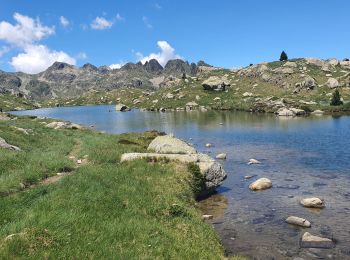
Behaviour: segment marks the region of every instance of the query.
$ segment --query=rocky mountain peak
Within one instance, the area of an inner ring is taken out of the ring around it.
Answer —
[[[213,67],[213,66],[206,63],[205,61],[201,60],[197,62],[197,66],[212,67]]]
[[[97,67],[89,63],[87,63],[83,65],[82,68],[83,70],[90,71],[97,71],[98,69]]]
[[[185,74],[193,76],[197,73],[197,65],[193,63],[191,64],[190,64],[186,61],[184,61],[180,59],[175,59],[173,60],[169,60],[165,66],[164,69],[164,73],[173,75],[178,76],[182,76],[180,75]]]
[[[155,73],[156,74],[160,73],[163,69],[163,68],[156,59],[152,59],[148,61],[146,61],[146,62],[143,66],[145,70],[151,73]]]
[[[74,68],[74,66],[67,63],[61,62],[57,62],[57,61],[53,63],[46,71],[61,70],[62,70],[66,68]]]

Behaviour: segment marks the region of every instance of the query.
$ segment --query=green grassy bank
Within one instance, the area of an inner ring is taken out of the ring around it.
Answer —
[[[17,152],[0,148],[0,259],[220,259],[224,258],[224,251],[215,232],[211,226],[201,220],[201,215],[196,206],[193,187],[194,177],[186,166],[179,167],[167,162],[157,162],[137,161],[120,164],[119,159],[123,152],[144,151],[149,143],[158,133],[154,132],[139,134],[107,135],[87,130],[56,130],[45,127],[43,121],[26,117],[14,120],[0,121],[0,136],[10,144],[20,147],[21,151]],[[67,174],[61,178],[55,178],[59,172]],[[28,135],[17,129],[27,129]],[[84,163],[77,163],[81,158]]]

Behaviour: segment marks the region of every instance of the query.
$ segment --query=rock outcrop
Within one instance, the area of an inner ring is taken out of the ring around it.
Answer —
[[[229,82],[226,79],[220,78],[216,76],[212,76],[210,77],[202,83],[203,88],[204,90],[215,91],[225,91],[226,89],[226,87],[230,86]]]
[[[82,129],[82,126],[79,125],[74,123],[69,122],[55,121],[46,125],[46,127],[56,129]]]
[[[121,162],[130,161],[134,160],[147,158],[156,159],[160,159],[165,158],[172,161],[178,161],[184,163],[193,163],[197,164],[203,177],[205,185],[205,189],[202,191],[202,195],[213,192],[216,188],[222,184],[227,175],[222,166],[217,162],[206,154],[198,153],[195,149],[185,142],[179,139],[173,137],[169,135],[156,137],[150,144],[148,150],[153,152],[147,153],[126,153],[121,156]]]
[[[19,147],[9,144],[5,141],[6,140],[0,137],[0,148],[5,149],[16,151],[20,151],[21,149]]]

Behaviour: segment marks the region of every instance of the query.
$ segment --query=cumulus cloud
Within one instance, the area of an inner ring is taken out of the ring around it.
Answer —
[[[0,21],[0,40],[3,40],[11,44],[18,46],[24,46],[33,42],[38,41],[46,37],[55,33],[54,27],[43,26],[38,18],[34,20],[33,18],[16,13],[12,16],[16,22],[14,25],[6,21]]]
[[[24,52],[19,54],[11,59],[10,64],[17,70],[15,71],[20,71],[32,74],[38,73],[44,70],[53,64],[55,61],[64,62],[74,65],[76,64],[76,60],[64,52],[60,51],[51,50],[44,45],[29,45],[24,48]]]
[[[160,50],[160,52],[156,53],[152,53],[147,56],[143,56],[140,52],[136,52],[135,54],[138,60],[142,62],[143,64],[147,61],[152,60],[150,59],[155,59],[164,67],[169,60],[176,59],[183,59],[181,56],[175,53],[175,50],[168,42],[164,41],[158,41],[157,44]]]
[[[152,29],[153,27],[151,23],[149,21],[148,17],[144,16],[143,15],[142,20],[143,22],[148,29]]]
[[[114,69],[119,69],[126,63],[117,63],[115,64],[111,64],[109,67],[109,68]]]
[[[91,26],[91,28],[97,30],[102,30],[107,29],[111,27],[112,27],[113,23],[113,21],[109,21],[106,19],[102,17],[97,17],[92,21]]]
[[[65,17],[64,16],[60,16],[60,24],[64,27],[68,27],[70,24],[69,20]]]
[[[9,64],[13,66],[15,70],[33,74],[44,70],[56,61],[64,62],[75,65],[76,64],[76,60],[63,51],[50,50],[48,47],[39,43],[42,39],[55,33],[55,27],[43,26],[38,18],[35,19],[18,13],[14,13],[13,17],[16,23],[12,24],[6,21],[0,21],[0,40],[3,40],[13,46],[15,46],[20,49],[20,52],[10,60]]]

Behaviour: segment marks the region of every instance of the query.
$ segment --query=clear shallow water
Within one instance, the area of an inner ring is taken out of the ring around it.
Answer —
[[[320,257],[327,259],[350,259],[350,116],[334,117],[330,116],[299,118],[277,118],[273,115],[260,115],[241,112],[223,112],[211,111],[203,113],[194,111],[190,112],[158,113],[133,111],[125,113],[114,112],[114,106],[86,106],[42,109],[16,112],[14,114],[43,116],[67,120],[87,126],[94,125],[94,129],[111,133],[140,132],[154,129],[171,133],[193,144],[198,150],[214,155],[221,152],[226,152],[229,158],[223,162],[229,177],[218,191],[224,198],[214,197],[212,205],[209,199],[202,208],[207,213],[214,212],[213,225],[220,235],[228,254],[241,254],[256,259],[292,259],[299,256],[308,259]],[[338,241],[335,249],[299,249],[299,239],[305,231],[321,236],[332,237]],[[299,199],[308,196],[317,196],[325,199],[327,207],[323,210],[313,211],[299,206]],[[248,188],[249,183],[260,177],[266,177],[272,180],[274,188],[261,192],[251,192]],[[294,215],[306,218],[312,223],[312,229],[301,229],[284,223],[284,218]],[[249,165],[245,163],[251,158],[255,158],[263,162],[261,165]],[[211,149],[204,148],[207,142],[214,144]],[[245,180],[245,175],[257,175],[251,179]],[[215,207],[221,211],[219,215]]]

